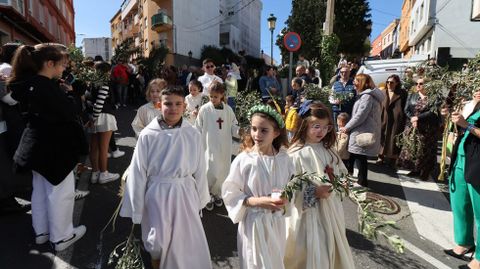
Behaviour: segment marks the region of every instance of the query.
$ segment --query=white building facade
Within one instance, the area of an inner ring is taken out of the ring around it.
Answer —
[[[261,35],[260,31],[261,23],[261,12],[263,8],[262,0],[220,0],[220,13],[222,19],[220,23],[220,46],[228,48],[237,53],[243,50],[249,55],[257,57],[260,53],[260,41]]]
[[[112,39],[108,37],[100,37],[98,38],[84,38],[82,42],[82,50],[84,57],[91,57],[93,58],[98,55],[102,56],[103,60],[108,61],[111,59],[112,55]]]
[[[441,61],[447,58],[472,58],[480,52],[480,22],[474,19],[476,15],[480,20],[480,11],[474,9],[480,9],[480,4],[478,0],[464,0],[460,1],[438,0],[417,0],[411,11],[410,22],[409,45],[413,47],[414,55],[418,55],[434,57]]]

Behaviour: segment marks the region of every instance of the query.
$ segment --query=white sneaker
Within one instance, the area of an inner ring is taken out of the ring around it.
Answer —
[[[98,182],[100,174],[100,171],[96,171],[91,173],[91,177],[90,181],[92,184],[96,184]]]
[[[80,226],[74,228],[73,236],[68,239],[62,240],[58,242],[55,243],[55,250],[58,251],[62,251],[64,250],[73,244],[77,241],[82,238],[86,231],[86,227],[84,225],[80,225]]]
[[[40,245],[46,243],[49,239],[49,234],[47,233],[41,233],[43,234],[36,235],[35,242],[36,244]]]
[[[98,182],[101,184],[105,184],[110,182],[113,181],[117,180],[120,176],[118,173],[111,173],[107,171],[103,172],[101,172],[99,178]]]
[[[117,150],[112,152],[111,155],[112,156],[110,157],[117,158],[121,157],[125,155],[125,152],[118,149]]]

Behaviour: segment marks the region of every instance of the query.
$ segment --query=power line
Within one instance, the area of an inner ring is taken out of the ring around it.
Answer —
[[[374,10],[380,13],[391,16],[396,17],[400,16],[398,14],[394,14],[384,11],[374,8],[371,9]]]
[[[220,14],[206,21],[199,23],[199,24],[187,27],[183,27],[191,30],[195,30],[192,28],[200,27],[198,26],[203,26],[208,23],[217,19],[224,15],[223,13]],[[235,7],[241,3],[242,3],[243,0],[239,0],[236,4],[227,9],[227,11],[233,10]],[[228,15],[228,12],[227,13]]]
[[[205,27],[201,29],[193,30],[185,30],[185,32],[199,32],[204,31],[210,28],[220,24],[222,22],[220,21]],[[239,10],[234,11],[235,15],[236,14],[247,7],[256,0],[251,0],[246,4],[238,9]]]

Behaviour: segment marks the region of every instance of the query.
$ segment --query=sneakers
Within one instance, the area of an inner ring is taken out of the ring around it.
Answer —
[[[212,211],[214,208],[214,204],[215,200],[213,196],[214,195],[211,195],[211,199],[210,200],[205,207],[206,210],[208,211]]]
[[[97,183],[99,179],[100,173],[99,171],[95,171],[91,173],[91,177],[90,181],[92,184],[96,184]]]
[[[90,192],[88,190],[84,191],[76,189],[75,192],[75,200],[77,200],[85,198]]]
[[[40,245],[45,243],[48,242],[49,238],[49,233],[41,233],[43,234],[36,235],[35,242],[36,244]]]
[[[220,207],[224,206],[223,205],[223,201],[220,197],[216,196],[213,196],[215,206]]]
[[[101,172],[99,177],[98,181],[100,184],[104,184],[117,180],[120,176],[119,174],[115,173],[111,173],[107,171],[103,172]]]
[[[80,225],[80,226],[74,228],[73,236],[68,239],[62,240],[58,242],[54,243],[56,252],[57,251],[62,251],[64,250],[73,244],[77,241],[82,238],[86,231],[86,227],[84,225]]]
[[[111,158],[109,157],[117,158],[121,157],[125,155],[125,152],[118,149],[117,150],[112,152],[108,157]]]

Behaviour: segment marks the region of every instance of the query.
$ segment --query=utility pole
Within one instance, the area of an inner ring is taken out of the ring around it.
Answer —
[[[324,35],[331,35],[333,32],[334,16],[334,10],[335,0],[328,0],[327,3],[326,15],[326,19],[324,24],[323,27]]]

